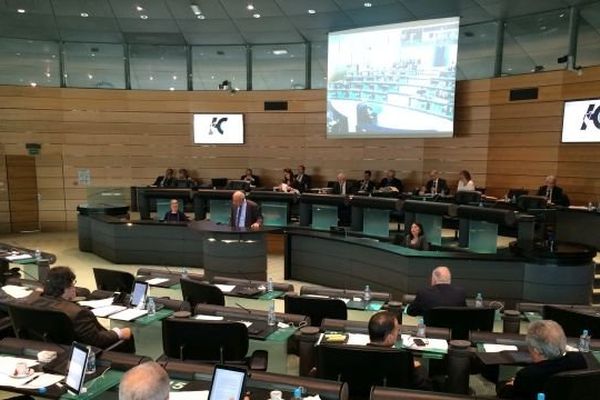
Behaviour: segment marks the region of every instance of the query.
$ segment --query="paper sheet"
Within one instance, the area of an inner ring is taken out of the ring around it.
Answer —
[[[347,343],[349,345],[362,345],[366,346],[370,341],[369,335],[365,334],[363,334],[349,333]]]
[[[123,306],[112,305],[104,307],[98,308],[93,309],[92,312],[96,317],[106,317],[108,316],[124,310],[127,308]]]
[[[236,321],[241,323],[244,324],[248,329],[252,324],[252,322],[248,321],[247,321],[239,320],[241,321]]]
[[[26,363],[27,367],[31,368],[39,364],[36,360],[16,357],[6,356],[0,356],[0,377],[5,376],[11,375],[14,373],[15,369],[17,363]]]
[[[146,281],[147,284],[152,285],[159,285],[163,283],[167,282],[170,280],[167,278],[154,278]]]
[[[32,292],[32,290],[28,288],[22,286],[12,285],[7,285],[2,287],[3,291],[9,295],[10,296],[14,298],[20,299],[29,296]]]
[[[194,319],[199,320],[216,321],[220,321],[224,319],[224,317],[223,316],[207,315],[198,314],[193,317]]]
[[[414,337],[404,334],[401,336],[402,342],[402,346],[409,349],[421,351],[427,351],[439,353],[447,353],[448,347],[448,343],[445,339],[423,338],[427,344],[424,346],[417,346],[413,341]]]
[[[93,300],[79,301],[78,303],[80,306],[94,308],[92,309],[106,307],[112,305],[113,303],[114,297],[110,297],[105,299]]]
[[[214,285],[219,288],[223,293],[228,293],[232,292],[235,287],[235,285],[219,284]]]
[[[341,297],[337,299],[340,300],[344,302],[346,304],[351,300],[348,298],[344,298]]]
[[[169,396],[169,400],[187,400],[191,399],[198,400],[208,400],[209,391],[181,391],[179,392],[170,392]]]
[[[13,255],[5,257],[7,261],[15,261],[29,259],[34,258],[29,254],[16,254],[18,255]]]
[[[486,343],[482,345],[486,353],[497,353],[503,351],[518,351],[518,347],[514,345],[511,345],[493,344]]]
[[[147,314],[148,312],[147,310],[131,309],[127,309],[122,311],[115,314],[110,315],[109,317],[110,319],[126,321],[131,321]]]
[[[21,388],[32,389],[38,389],[44,387],[48,387],[53,385],[59,382],[64,379],[64,376],[60,375],[41,373],[37,378],[30,382],[25,385],[17,386]]]

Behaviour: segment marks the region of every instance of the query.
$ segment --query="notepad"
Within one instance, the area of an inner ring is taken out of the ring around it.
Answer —
[[[496,353],[504,351],[518,351],[518,347],[514,345],[510,345],[494,344],[486,343],[482,345],[486,353]]]
[[[219,288],[223,293],[228,293],[232,292],[235,287],[235,285],[219,284],[214,285]]]
[[[401,336],[402,342],[402,346],[411,350],[424,351],[439,353],[447,353],[448,349],[448,343],[445,339],[421,338],[426,342],[426,346],[419,346],[412,341],[416,338],[409,335],[403,334]]]
[[[349,333],[348,335],[348,339],[346,343],[346,344],[350,345],[354,345],[365,346],[369,343],[370,343],[370,339],[368,334],[363,334]]]
[[[104,307],[98,308],[93,309],[92,312],[96,317],[106,317],[117,313],[126,309],[127,308],[123,306],[113,305],[112,305]]]
[[[17,261],[22,260],[34,258],[29,254],[15,254],[17,255],[13,255],[5,257],[7,261]]]
[[[169,392],[169,400],[187,400],[191,399],[198,400],[208,400],[209,391],[191,391]]]
[[[109,316],[110,319],[125,321],[131,321],[147,314],[149,312],[146,310],[132,309],[130,308]]]
[[[7,285],[2,287],[3,291],[9,295],[10,296],[14,298],[20,299],[29,296],[32,292],[32,290],[28,288],[22,286],[12,285]]]
[[[207,315],[198,314],[193,317],[194,319],[199,320],[216,321],[220,321],[224,319],[224,317],[223,316]]]
[[[155,286],[169,281],[169,279],[167,278],[155,278],[145,281],[150,285]]]
[[[114,298],[110,297],[108,298],[96,300],[89,300],[79,301],[78,303],[80,306],[87,307],[95,309],[96,308],[101,308],[109,306],[113,304]]]

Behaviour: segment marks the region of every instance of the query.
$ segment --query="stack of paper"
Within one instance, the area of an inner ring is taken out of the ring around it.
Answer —
[[[413,350],[434,352],[439,353],[447,353],[448,349],[448,343],[445,339],[423,338],[416,338],[405,334],[401,335],[402,342],[402,346],[409,349]],[[414,343],[414,339],[421,339],[427,344],[424,346],[419,346]]]
[[[159,285],[163,283],[167,282],[170,280],[167,278],[154,278],[146,281],[147,284],[153,286]]]
[[[101,308],[109,306],[113,304],[114,297],[110,297],[105,299],[93,300],[80,301],[77,303],[83,307],[87,307],[95,309],[96,308]]]
[[[106,317],[124,310],[127,308],[123,306],[112,305],[111,305],[104,307],[96,308],[92,310],[93,314],[97,317]]]
[[[482,345],[486,353],[496,353],[504,351],[518,351],[518,347],[514,345],[511,345],[493,344],[486,343]]]
[[[17,299],[24,298],[28,296],[32,293],[32,290],[28,288],[23,286],[11,285],[7,285],[2,287],[2,290],[10,296]]]

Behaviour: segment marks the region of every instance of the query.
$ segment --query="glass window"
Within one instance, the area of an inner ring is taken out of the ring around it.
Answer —
[[[579,22],[578,43],[576,62],[577,66],[583,66],[596,65],[600,64],[600,4],[596,3],[582,8],[580,12],[581,17]]]
[[[311,88],[314,89],[327,88],[327,59],[328,47],[327,42],[316,42],[311,44]]]
[[[186,46],[136,45],[131,45],[129,53],[130,55],[130,67],[131,89],[168,90],[187,90],[187,75]]]
[[[246,56],[247,52],[245,46],[195,46],[192,48],[193,78],[193,86],[194,90],[217,90],[219,84],[226,80],[231,82],[233,87],[243,90],[247,89]]]
[[[498,22],[491,22],[461,27],[459,38],[458,53],[457,76],[460,79],[473,79],[488,78],[494,76],[494,67],[496,55],[496,38],[498,26]]]
[[[252,46],[252,85],[254,90],[295,89],[305,89],[305,44],[283,44],[281,45],[260,45]]]
[[[0,84],[21,85],[60,86],[59,51],[58,44],[53,42],[16,39],[0,38]]]
[[[119,44],[72,43],[65,43],[64,48],[64,55],[65,75],[66,85],[70,87],[105,88],[117,88],[121,89],[125,88],[125,84],[123,50],[123,46]]]
[[[531,72],[535,70],[555,70],[565,68],[564,64],[558,64],[556,59],[568,53],[569,31],[569,19],[568,10],[564,9],[508,20],[506,24],[504,42],[503,65],[502,72],[506,74],[514,74]]]

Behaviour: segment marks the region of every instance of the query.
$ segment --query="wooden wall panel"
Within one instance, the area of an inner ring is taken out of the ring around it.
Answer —
[[[10,213],[8,191],[8,186],[6,164],[6,160],[2,144],[0,144],[0,233],[10,233]]]

